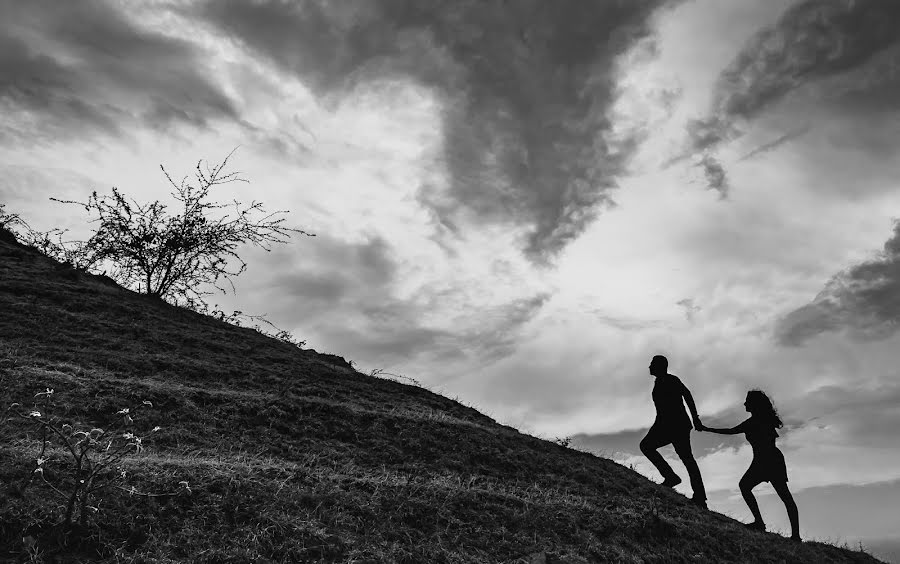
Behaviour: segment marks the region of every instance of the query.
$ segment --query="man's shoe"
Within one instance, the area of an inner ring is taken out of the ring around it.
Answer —
[[[705,498],[701,498],[693,497],[691,500],[693,504],[697,506],[702,509],[708,509],[706,500]]]
[[[682,482],[682,479],[676,475],[665,479],[661,484],[662,486],[666,487],[673,488]]]
[[[792,535],[790,538],[790,540],[797,542],[802,542],[802,540],[800,536],[798,535]]]
[[[766,529],[764,522],[755,521],[748,524],[744,524],[745,527],[751,530],[755,530],[764,532]]]

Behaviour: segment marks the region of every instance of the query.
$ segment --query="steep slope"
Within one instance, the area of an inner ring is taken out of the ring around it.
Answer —
[[[519,433],[459,403],[420,388],[360,374],[338,357],[306,350],[129,292],[102,278],[78,273],[8,239],[0,239],[0,406],[30,402],[35,393],[52,387],[60,420],[102,427],[111,424],[118,408],[148,400],[154,405],[140,417],[162,429],[145,442],[146,451],[127,459],[128,483],[141,491],[170,492],[186,480],[191,492],[150,498],[117,490],[106,492],[87,528],[60,553],[71,559],[117,562],[646,562],[878,562],[867,555],[818,543],[795,544],[777,535],[748,532],[730,518],[696,509],[680,496],[611,461]],[[33,470],[39,442],[14,420],[0,429],[0,555],[14,561],[41,550],[48,556],[61,544],[50,525],[59,518],[59,507],[46,485],[35,484],[21,492],[15,486]],[[50,453],[45,468],[50,479],[64,476],[64,451]]]

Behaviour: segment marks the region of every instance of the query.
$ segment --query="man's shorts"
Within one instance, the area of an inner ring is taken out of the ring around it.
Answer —
[[[659,448],[670,444],[685,443],[690,444],[690,433],[693,428],[680,425],[663,425],[655,422],[641,442],[646,444],[652,448]]]

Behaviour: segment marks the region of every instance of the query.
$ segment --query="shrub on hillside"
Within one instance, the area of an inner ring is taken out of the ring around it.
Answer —
[[[201,161],[196,165],[193,184],[185,177],[177,183],[161,165],[166,180],[173,188],[171,195],[181,208],[177,213],[171,213],[166,205],[158,200],[146,204],[127,197],[115,186],[109,195],[99,195],[96,191],[84,202],[51,198],[55,201],[83,207],[97,227],[86,241],[64,241],[66,230],[56,229],[45,232],[26,230],[26,242],[53,258],[83,270],[98,273],[102,267],[107,267],[107,274],[123,287],[199,311],[207,305],[204,299],[214,288],[226,293],[225,282],[234,290],[233,278],[245,271],[247,265],[236,252],[239,246],[249,243],[269,251],[273,243],[287,243],[291,233],[315,236],[305,231],[284,225],[286,211],[266,212],[262,203],[254,200],[247,204],[235,200],[227,204],[210,200],[210,191],[217,186],[247,181],[236,172],[225,172],[230,155],[212,169]]]

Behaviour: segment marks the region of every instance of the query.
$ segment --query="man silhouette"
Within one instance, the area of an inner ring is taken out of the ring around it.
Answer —
[[[706,494],[698,466],[693,456],[690,443],[691,422],[684,408],[685,401],[692,415],[694,427],[701,428],[701,424],[692,395],[678,377],[668,373],[668,362],[665,356],[655,355],[649,366],[649,371],[655,378],[652,397],[657,413],[654,423],[640,443],[640,450],[654,465],[660,472],[664,479],[662,485],[672,488],[683,481],[658,452],[659,448],[671,444],[687,469],[693,491],[693,502],[699,506],[706,508]]]

